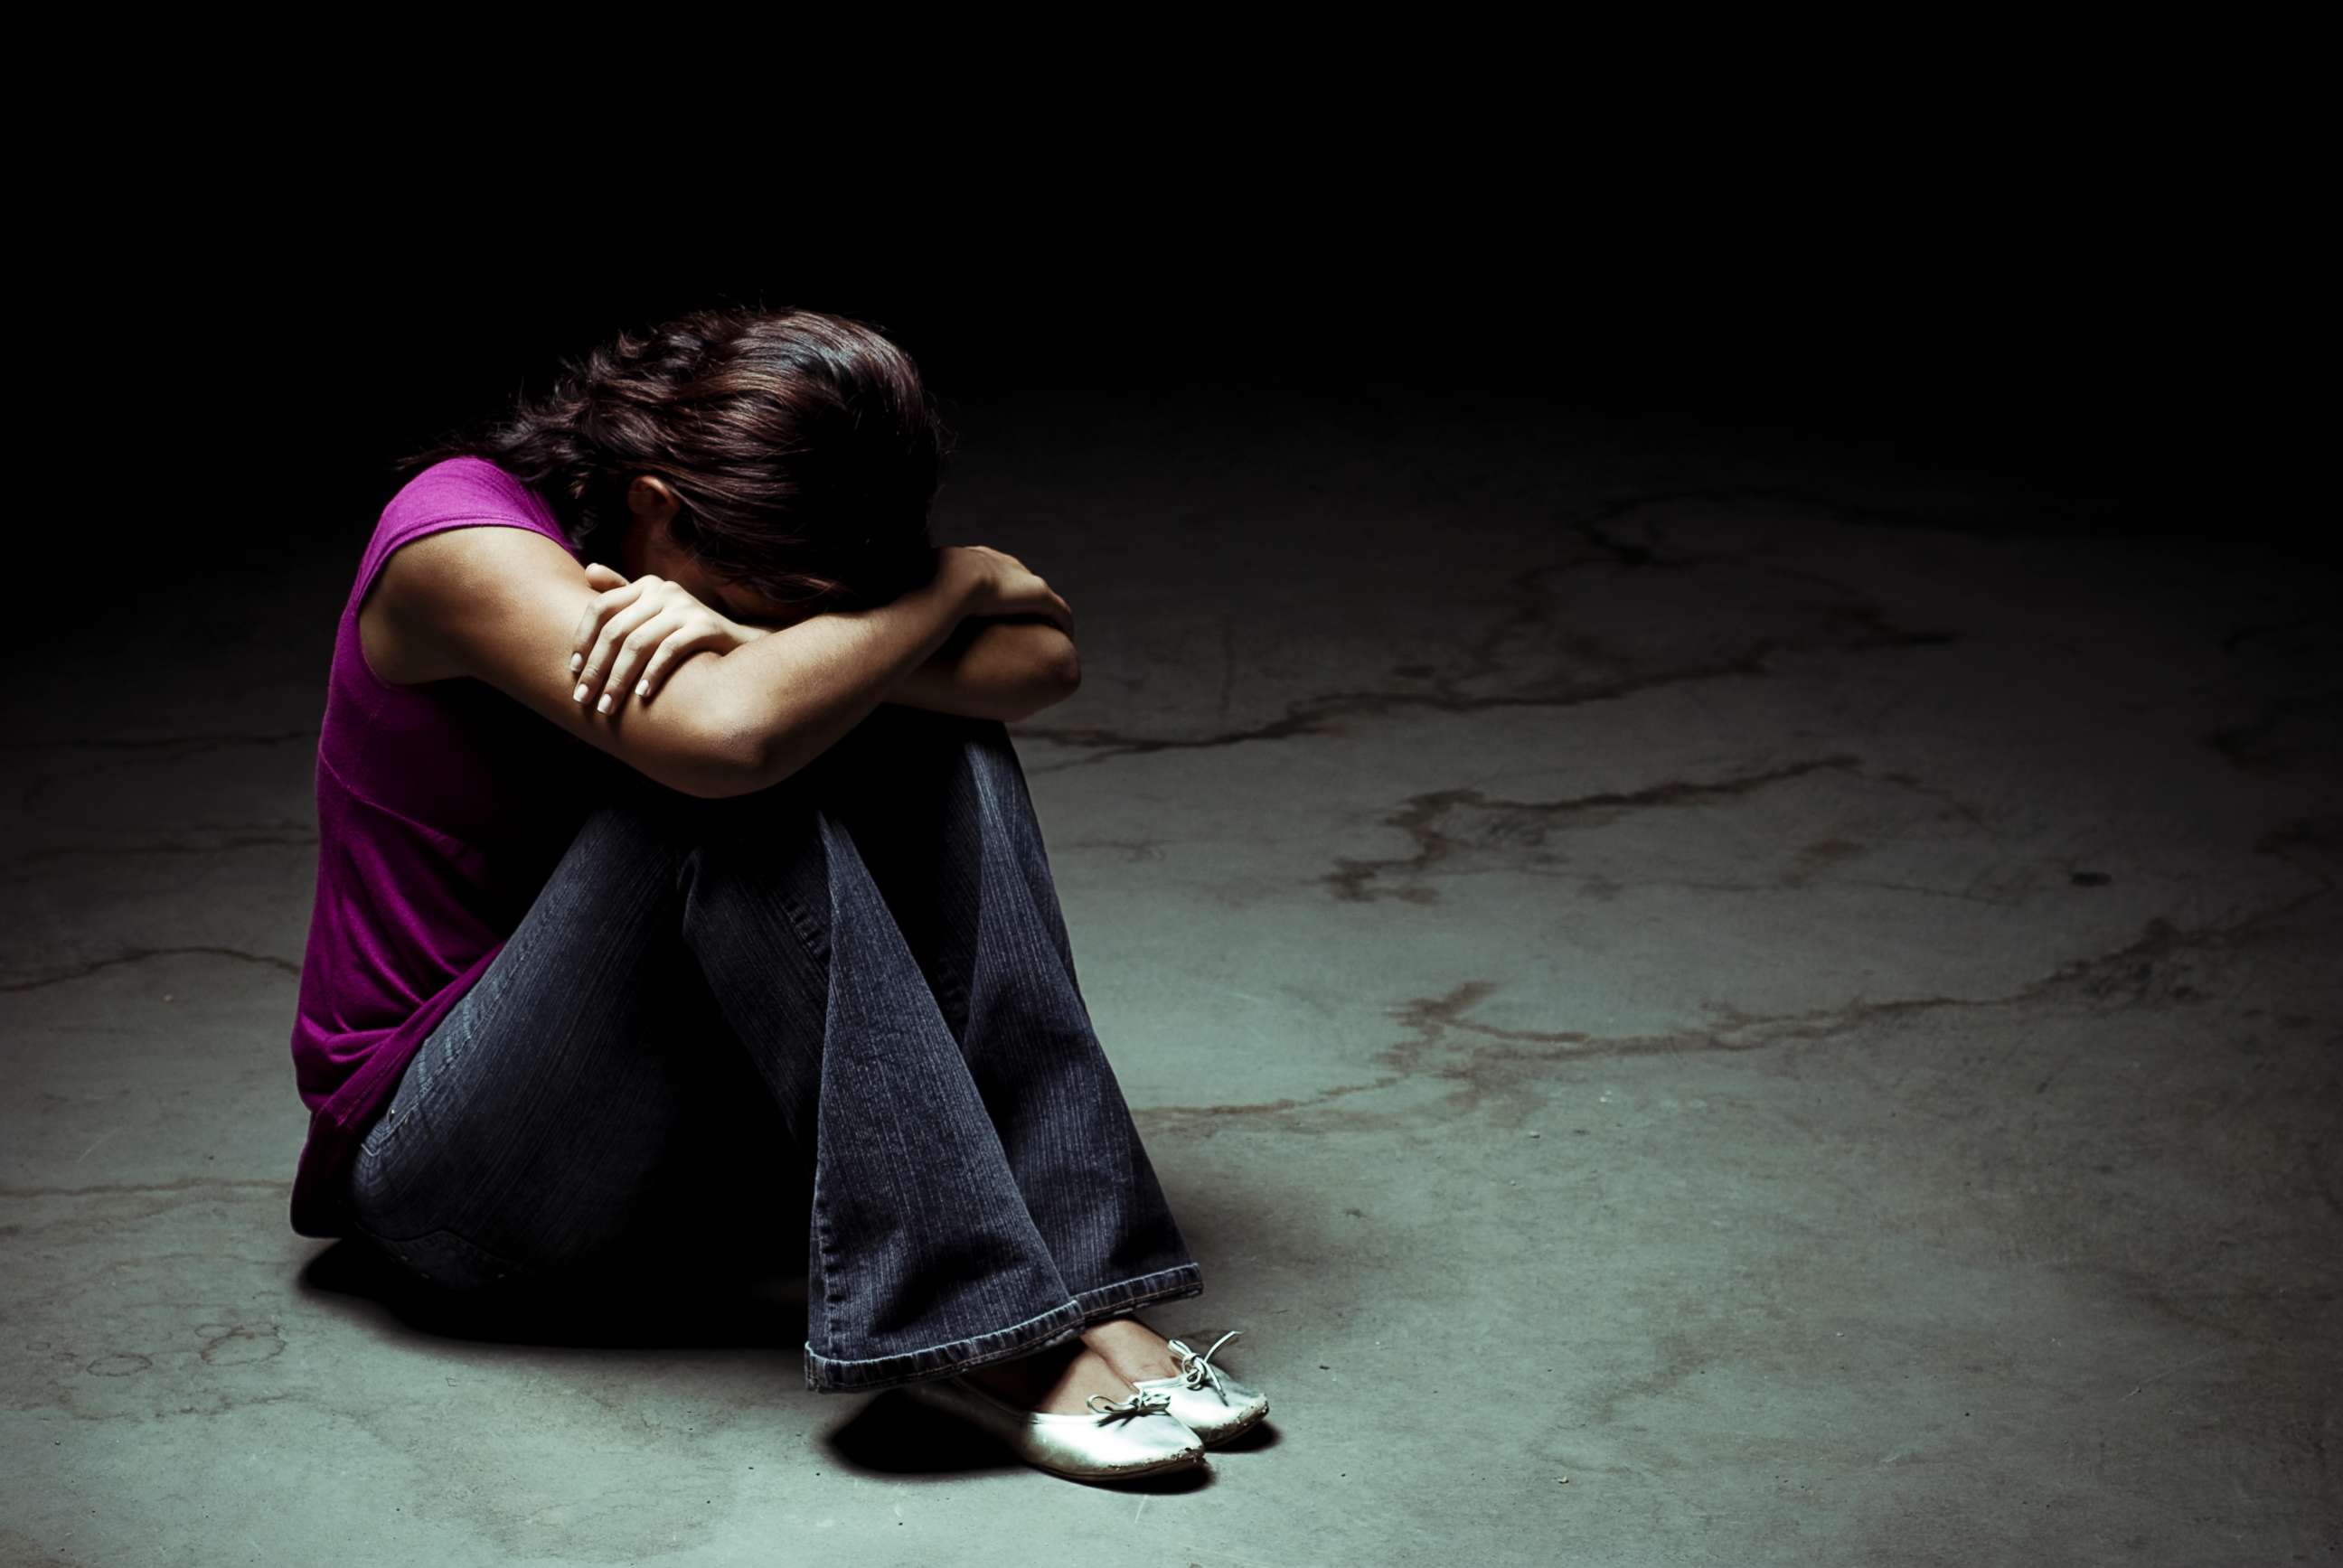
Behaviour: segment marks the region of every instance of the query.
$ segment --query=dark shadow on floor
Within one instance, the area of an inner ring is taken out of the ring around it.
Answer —
[[[769,1249],[692,1259],[648,1254],[477,1292],[450,1292],[417,1279],[362,1238],[346,1238],[318,1254],[303,1272],[302,1283],[321,1292],[371,1299],[409,1329],[442,1337],[498,1342],[603,1348],[800,1348],[807,1337],[805,1271],[789,1269]]]

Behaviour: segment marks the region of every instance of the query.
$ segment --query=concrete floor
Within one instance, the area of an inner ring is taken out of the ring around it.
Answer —
[[[1242,1329],[1221,1358],[1276,1402],[1267,1436],[1180,1484],[1095,1490],[1026,1470],[902,1402],[806,1392],[787,1276],[693,1287],[619,1312],[488,1324],[436,1318],[285,1221],[303,1127],[286,1050],[316,863],[311,768],[333,620],[372,515],[271,515],[236,577],[15,676],[0,1136],[0,1287],[8,1329],[0,1560],[142,1563],[2021,1563],[2330,1562],[2343,1550],[2338,1411],[2343,803],[2334,585],[2206,521],[2201,538],[2125,541],[2060,530],[2070,498],[1903,453],[1599,422],[1483,397],[1429,408],[1368,384],[1336,400],[1000,397],[968,410],[938,537],[1012,549],[1062,588],[1079,614],[1083,690],[1018,730],[1094,1016],[1208,1282],[1155,1323],[1198,1337]]]

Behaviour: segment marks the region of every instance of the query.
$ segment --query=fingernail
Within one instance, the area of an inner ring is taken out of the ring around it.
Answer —
[[[587,694],[587,685],[580,681],[573,693],[573,701],[583,702]]]
[[[635,689],[635,694],[639,697],[648,697],[648,683],[647,678],[639,682]]]
[[[574,674],[580,668],[583,659],[582,652],[573,652],[568,667],[569,670]]]
[[[597,705],[598,711],[606,713],[611,710],[612,703],[612,699],[607,692],[600,699]]]

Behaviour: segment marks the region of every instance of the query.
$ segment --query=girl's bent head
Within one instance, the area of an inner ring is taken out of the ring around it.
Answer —
[[[628,330],[576,357],[567,358],[548,396],[518,401],[509,416],[477,436],[451,437],[398,461],[406,468],[467,454],[490,459],[538,491],[586,558],[615,564],[636,512],[628,497],[639,476],[656,477],[674,498],[662,541],[714,580],[739,586],[746,597],[812,613],[881,604],[928,580],[934,560],[928,518],[953,441],[909,355],[872,326],[820,310],[715,307],[693,311],[644,331]]]

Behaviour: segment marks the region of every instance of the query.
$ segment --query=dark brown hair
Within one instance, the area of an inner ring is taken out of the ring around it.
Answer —
[[[811,309],[719,306],[692,311],[644,331],[627,330],[580,356],[563,358],[554,389],[542,398],[518,397],[509,415],[475,434],[452,436],[395,462],[399,470],[468,454],[492,461],[536,490],[587,558],[612,559],[631,515],[625,496],[633,475],[658,475],[682,504],[669,525],[673,540],[719,578],[815,611],[880,605],[930,579],[934,566],[928,516],[953,442],[910,356],[872,325]]]

